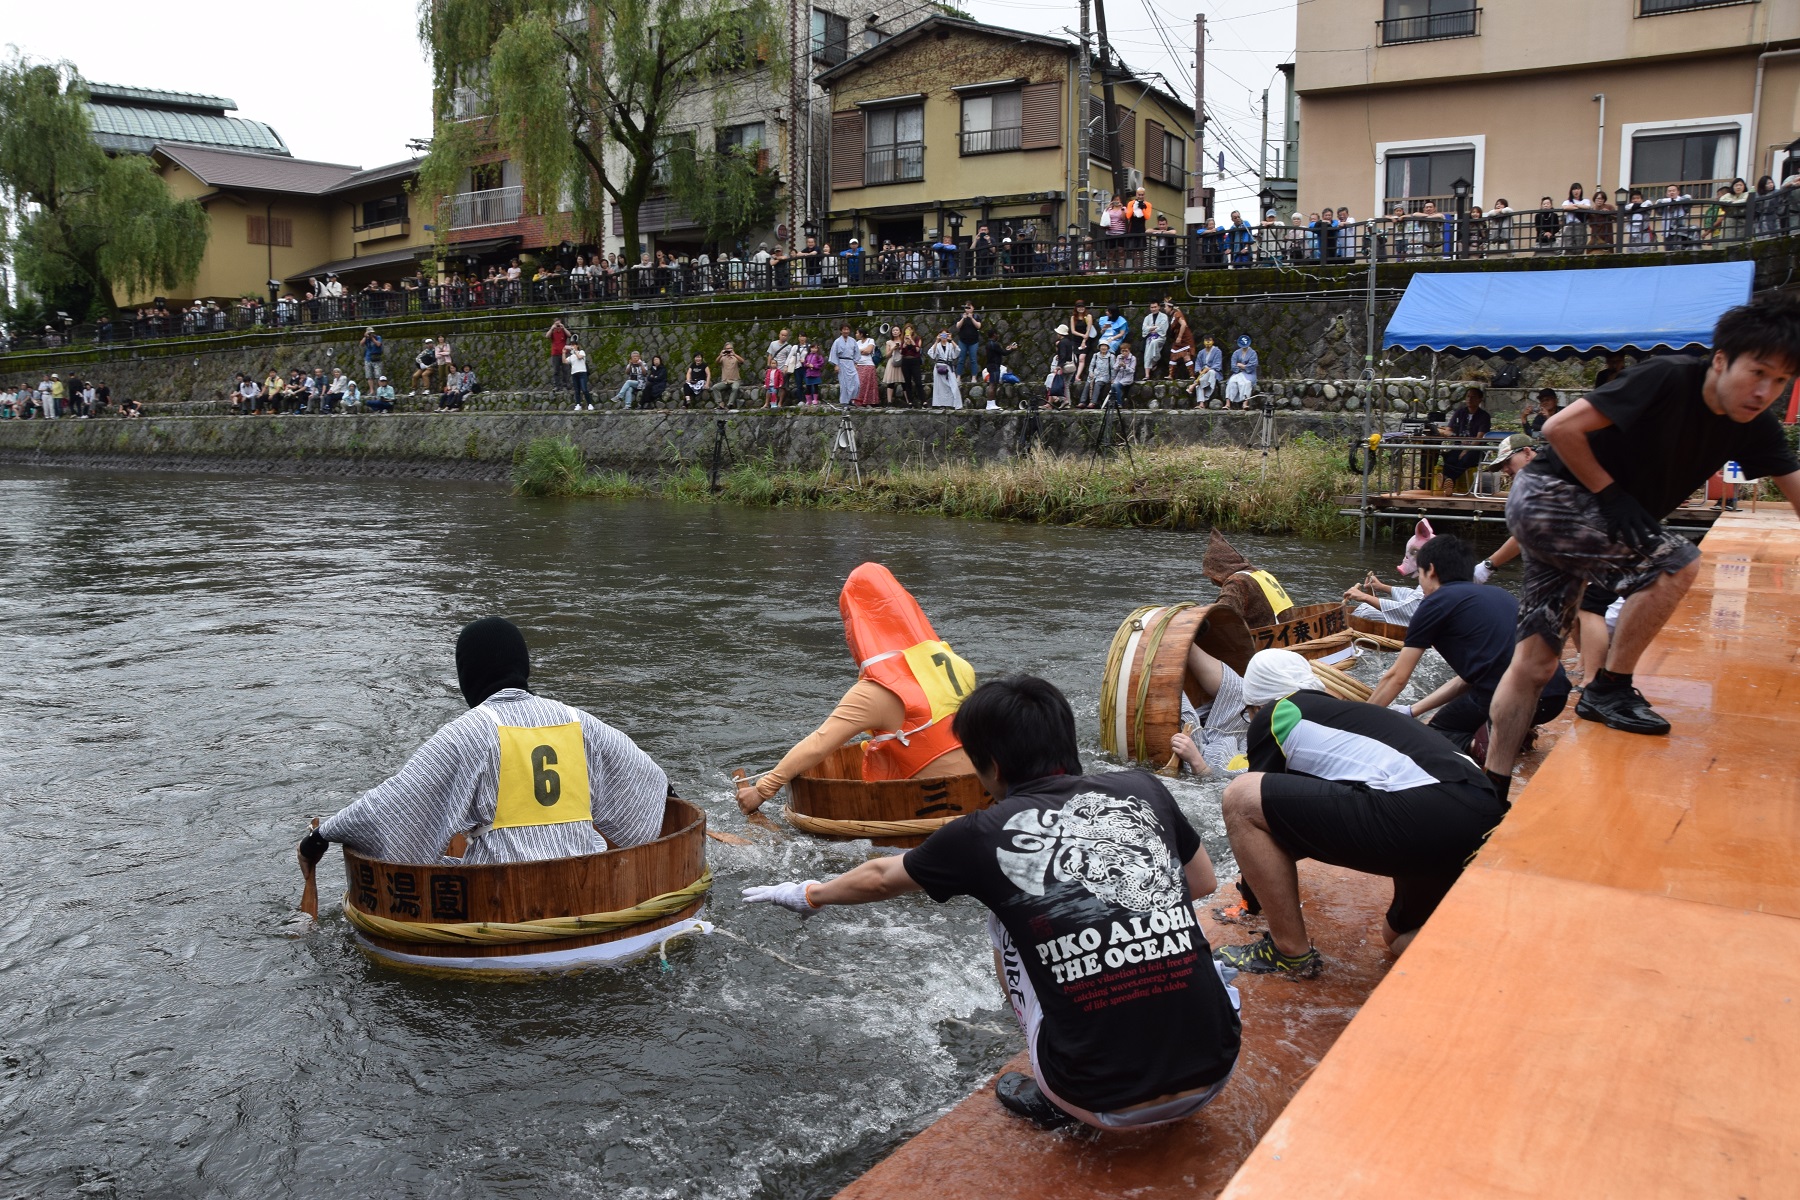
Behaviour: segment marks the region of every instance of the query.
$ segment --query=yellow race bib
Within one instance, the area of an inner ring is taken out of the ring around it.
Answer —
[[[976,678],[972,667],[943,641],[925,641],[906,649],[903,654],[914,678],[921,687],[930,706],[932,721],[940,720],[954,713],[976,686]]]
[[[555,726],[537,727],[496,726],[500,763],[493,829],[592,821],[590,785],[581,724],[577,721]]]
[[[1293,602],[1282,586],[1272,574],[1262,569],[1243,572],[1258,584],[1277,619],[1287,610],[1293,607]]]

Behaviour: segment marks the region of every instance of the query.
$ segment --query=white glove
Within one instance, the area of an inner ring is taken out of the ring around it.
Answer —
[[[1412,703],[1397,700],[1386,706],[1391,710],[1401,713],[1406,716],[1411,717],[1415,715],[1412,710]]]
[[[1486,584],[1489,580],[1494,569],[1491,560],[1483,560],[1475,566],[1473,573],[1474,582],[1478,584]]]
[[[746,904],[763,903],[773,903],[797,913],[806,918],[820,910],[807,899],[807,888],[818,885],[818,881],[808,880],[799,882],[786,882],[773,885],[745,887],[742,891],[742,899]]]

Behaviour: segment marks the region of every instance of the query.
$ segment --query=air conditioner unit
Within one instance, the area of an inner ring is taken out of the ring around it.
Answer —
[[[1144,184],[1143,170],[1136,168],[1127,168],[1125,173],[1127,181],[1127,190],[1133,192]]]

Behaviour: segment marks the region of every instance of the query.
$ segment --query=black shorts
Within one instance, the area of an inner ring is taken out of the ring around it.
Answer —
[[[1491,791],[1469,784],[1438,784],[1395,792],[1377,791],[1359,783],[1341,783],[1300,775],[1272,773],[1261,776],[1261,801],[1264,818],[1277,843],[1294,859],[1310,859],[1394,879],[1394,896],[1385,918],[1397,933],[1407,933],[1422,926],[1507,810]]]
[[[1594,614],[1604,617],[1611,604],[1619,598],[1617,594],[1603,587],[1590,583],[1584,590],[1578,611]]]
[[[1472,690],[1463,693],[1430,715],[1429,726],[1444,736],[1464,754],[1468,754],[1475,736],[1490,718],[1491,695],[1483,695]],[[1566,681],[1559,677],[1552,680],[1541,693],[1531,719],[1533,727],[1545,724],[1560,714],[1566,707],[1570,691]]]

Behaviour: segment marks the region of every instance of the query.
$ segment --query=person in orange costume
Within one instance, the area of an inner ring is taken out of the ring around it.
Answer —
[[[859,669],[858,679],[823,723],[788,752],[774,770],[738,787],[737,800],[744,813],[754,812],[791,780],[861,733],[873,734],[863,756],[865,780],[932,778],[974,774],[973,766],[951,728],[951,717],[976,684],[973,668],[940,640],[914,597],[879,563],[864,563],[851,572],[838,598],[848,646]]]

